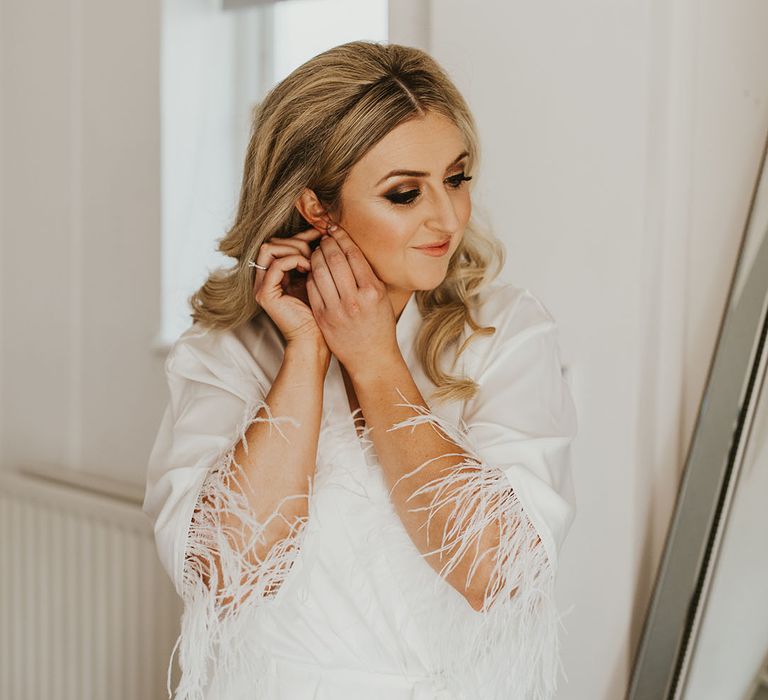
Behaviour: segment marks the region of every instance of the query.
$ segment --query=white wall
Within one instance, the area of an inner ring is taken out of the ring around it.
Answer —
[[[563,652],[569,682],[558,697],[569,700],[623,697],[721,314],[768,119],[768,8],[758,0],[643,0],[530,3],[430,1],[429,49],[454,77],[477,116],[483,149],[477,206],[485,209],[509,248],[508,278],[540,295],[560,323],[564,360],[569,364],[580,415],[580,432],[574,451],[579,512],[561,561],[557,599],[567,615]],[[2,469],[38,463],[80,469],[142,484],[147,454],[166,398],[161,356],[150,351],[160,320],[160,2],[0,0],[0,155],[1,348],[0,391]]]
[[[156,429],[165,395],[161,359],[149,351],[160,322],[160,96],[159,92],[160,6],[154,0],[44,1],[3,0],[2,51],[2,207],[0,245],[3,249],[2,270],[2,468],[15,468],[25,463],[69,466],[133,481],[141,480],[150,436]]]

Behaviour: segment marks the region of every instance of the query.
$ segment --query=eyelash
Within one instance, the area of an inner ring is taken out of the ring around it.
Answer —
[[[396,205],[403,206],[409,206],[414,204],[419,192],[418,188],[404,192],[396,192],[385,195],[386,198]],[[464,181],[472,180],[472,176],[466,176],[464,170],[462,172],[454,176],[447,178],[448,181],[453,181],[451,185],[454,189],[458,189]]]

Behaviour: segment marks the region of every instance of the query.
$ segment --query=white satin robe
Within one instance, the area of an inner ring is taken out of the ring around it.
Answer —
[[[233,331],[213,332],[191,325],[173,345],[165,364],[170,396],[148,463],[144,510],[153,522],[159,558],[185,604],[178,644],[182,674],[175,698],[211,700],[537,700],[554,697],[560,668],[558,627],[563,625],[552,594],[558,557],[576,511],[569,447],[577,431],[576,411],[568,383],[562,374],[556,321],[531,291],[496,280],[484,290],[474,316],[481,326],[496,326],[495,335],[474,338],[452,369],[449,349],[444,369],[473,378],[481,387],[474,400],[432,404],[429,395],[434,386],[416,361],[413,344],[422,319],[413,293],[396,324],[397,343],[430,410],[413,409],[413,418],[390,427],[395,430],[427,422],[459,444],[469,456],[454,468],[473,466],[476,477],[446,499],[438,489],[458,482],[453,468],[434,485],[434,509],[440,501],[455,509],[457,527],[432,548],[463,542],[470,551],[483,527],[496,518],[504,530],[496,561],[503,585],[479,612],[435,571],[413,544],[392,505],[371,440],[357,434],[337,359],[333,357],[325,380],[322,423],[314,483],[309,483],[309,515],[261,561],[247,560],[217,526],[220,513],[236,513],[257,537],[260,525],[222,477],[235,472],[234,449],[260,407],[281,365],[284,343],[276,326],[262,315]],[[203,558],[214,549],[220,558],[228,607],[213,596],[184,554],[194,552]],[[208,516],[192,517],[202,490],[208,495]],[[292,417],[270,416],[275,427]]]

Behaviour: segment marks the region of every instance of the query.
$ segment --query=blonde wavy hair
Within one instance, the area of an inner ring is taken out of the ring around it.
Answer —
[[[192,319],[203,326],[225,330],[250,321],[263,310],[253,297],[254,271],[244,263],[254,258],[263,242],[272,237],[289,237],[310,227],[295,205],[305,187],[311,188],[328,211],[341,211],[341,187],[354,164],[381,139],[401,123],[433,111],[451,119],[462,133],[469,153],[465,172],[472,173],[479,161],[479,146],[473,117],[463,97],[438,63],[423,51],[413,47],[369,41],[351,41],[318,54],[294,70],[255,105],[236,216],[231,228],[218,240],[218,251],[239,261],[234,267],[214,270],[202,286],[189,298]],[[463,239],[449,262],[446,277],[440,285],[430,290],[415,290],[416,302],[424,319],[415,341],[415,351],[427,376],[437,386],[431,397],[440,400],[470,399],[479,387],[471,378],[450,375],[440,367],[440,358],[449,346],[456,348],[452,368],[472,337],[494,334],[495,326],[480,327],[469,313],[480,291],[504,269],[505,247],[489,230],[477,224],[474,212],[464,231]],[[467,325],[473,331],[459,346]]]

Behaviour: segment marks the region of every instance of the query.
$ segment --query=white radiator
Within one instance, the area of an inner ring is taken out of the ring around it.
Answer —
[[[38,472],[38,476],[0,471],[0,700],[162,700],[168,697],[166,673],[171,652],[177,636],[181,603],[157,558],[150,521],[141,510],[142,492],[102,479],[76,474],[62,483],[62,472]]]

